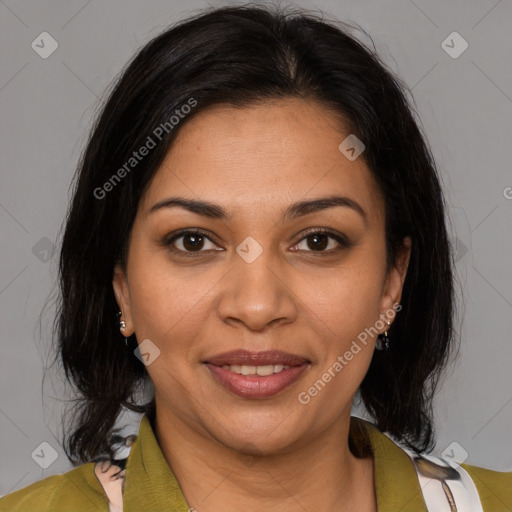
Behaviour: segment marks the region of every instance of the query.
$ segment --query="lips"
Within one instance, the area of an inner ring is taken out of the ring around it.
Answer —
[[[304,357],[276,350],[260,351],[235,350],[237,351],[226,352],[209,358],[203,362],[216,382],[220,384],[226,389],[239,396],[248,399],[260,399],[269,398],[279,393],[297,381],[310,365],[310,361]],[[250,368],[257,367],[259,374],[246,374]],[[275,372],[268,372],[272,364]]]
[[[287,366],[297,366],[309,363],[310,361],[303,357],[293,354],[277,350],[259,351],[236,350],[219,354],[209,358],[203,362],[212,364],[216,366],[231,365],[263,366],[267,365],[280,364]]]

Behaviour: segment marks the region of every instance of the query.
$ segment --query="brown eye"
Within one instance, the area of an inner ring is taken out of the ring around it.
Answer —
[[[350,243],[344,235],[325,229],[316,229],[307,233],[292,249],[295,251],[300,251],[322,253],[330,254],[349,247]],[[185,230],[175,234],[171,238],[167,237],[162,241],[163,245],[179,255],[190,256],[198,255],[202,252],[206,253],[212,250],[220,250],[204,232],[192,230]],[[306,248],[299,248],[302,243],[306,243]],[[207,244],[211,244],[209,248]]]
[[[308,247],[314,250],[322,250],[326,248],[329,244],[329,236],[322,234],[314,234],[307,237],[306,236],[306,240],[308,240]]]
[[[300,243],[294,246],[295,248],[300,246],[301,242],[305,240],[307,249],[297,249],[300,250],[304,250],[307,252],[324,252],[328,253],[335,252],[340,249],[349,247],[349,242],[344,236],[328,230],[321,230],[317,229],[306,234],[306,236],[302,238]],[[329,239],[337,243],[329,243]],[[330,250],[325,250],[328,246]]]
[[[174,252],[189,253],[198,253],[215,248],[215,244],[203,233],[198,231],[187,230],[189,231],[183,231],[173,236],[172,238],[164,240],[164,245],[169,246]],[[209,242],[213,247],[207,247]],[[206,249],[204,248],[206,243]]]
[[[203,248],[206,239],[202,236],[194,233],[191,234],[183,235],[181,238],[183,239],[182,244],[185,249],[192,251],[199,250]]]

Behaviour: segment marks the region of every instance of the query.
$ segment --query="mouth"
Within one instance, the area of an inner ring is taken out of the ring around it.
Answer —
[[[309,360],[301,356],[277,350],[258,351],[238,350],[226,352],[210,357],[203,362],[212,364],[216,366],[267,366],[272,365],[295,366],[310,362]]]
[[[249,375],[268,376],[277,373],[279,373],[290,368],[290,365],[275,364],[252,366],[254,365],[229,365],[225,364],[220,367],[224,369],[238,374],[247,376]]]
[[[303,373],[310,366],[311,361],[301,356],[276,350],[255,352],[243,350],[238,350],[217,355],[209,358],[203,362],[209,370],[215,381],[231,392],[241,397],[252,399],[269,398],[279,393],[296,382]]]

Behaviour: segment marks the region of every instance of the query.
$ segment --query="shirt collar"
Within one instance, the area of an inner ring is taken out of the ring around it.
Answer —
[[[162,512],[188,512],[189,508],[180,487],[165,458],[155,436],[148,416],[143,413],[140,423],[139,434],[133,445],[127,461],[124,493],[125,512],[144,510],[158,510]],[[368,421],[352,416],[349,434],[354,440],[354,432],[363,430],[367,435],[374,461],[374,477],[378,508],[379,512],[396,512],[402,510],[421,512],[427,512],[420,485],[412,462],[406,453],[393,441]]]
[[[141,418],[139,433],[128,458],[126,468],[126,475],[123,494],[124,512],[133,512],[143,510],[158,510],[162,512],[188,512],[189,508],[180,487],[163,454],[154,433],[148,416],[144,413]]]
[[[419,512],[428,512],[424,501],[422,492],[413,463],[407,454],[392,440],[386,435],[377,429],[375,425],[361,418],[351,417],[351,432],[353,423],[363,426],[367,432],[374,461],[374,476],[378,510],[384,512],[410,511]]]

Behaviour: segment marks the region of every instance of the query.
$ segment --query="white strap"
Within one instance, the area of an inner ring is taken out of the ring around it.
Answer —
[[[422,458],[444,467],[452,467],[457,473],[460,479],[452,479],[444,480],[444,484],[448,487],[455,503],[455,509],[453,509],[448,498],[441,481],[434,478],[428,477],[421,473],[414,461],[415,453],[408,449],[401,446],[400,447],[406,452],[413,462],[422,491],[425,503],[429,512],[451,512],[455,510],[458,512],[483,512],[481,501],[476,487],[468,472],[458,464],[452,461],[440,457],[424,454],[421,455]]]

